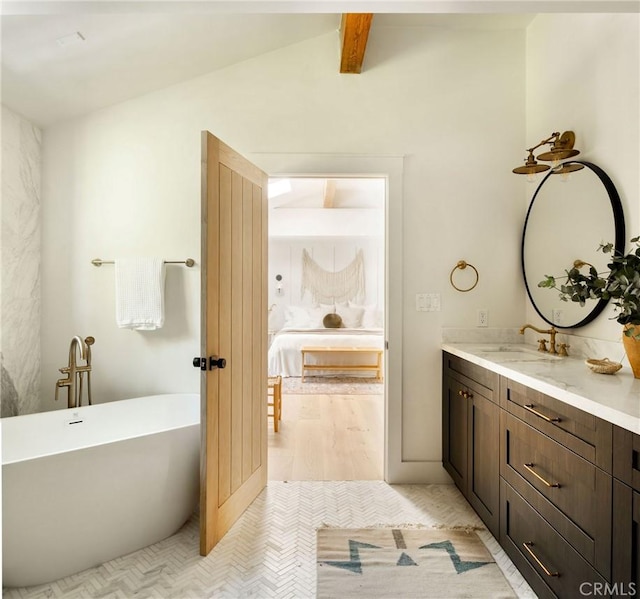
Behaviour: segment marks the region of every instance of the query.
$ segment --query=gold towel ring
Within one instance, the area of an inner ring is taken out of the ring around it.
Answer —
[[[475,288],[478,283],[479,279],[479,275],[477,269],[471,264],[463,260],[459,260],[450,274],[450,282],[453,287],[457,290],[461,292],[466,292],[470,291]],[[459,269],[463,270],[467,268],[467,266],[471,268],[475,273],[476,279],[472,286],[466,289],[459,288],[453,281],[453,276],[456,270]]]

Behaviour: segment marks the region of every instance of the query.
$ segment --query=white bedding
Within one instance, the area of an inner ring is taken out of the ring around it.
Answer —
[[[305,346],[348,347],[368,347],[380,349],[384,347],[383,329],[366,329],[362,328],[352,329],[345,328],[335,329],[320,328],[316,329],[307,329],[286,328],[279,331],[274,337],[268,353],[268,368],[270,376],[279,375],[284,377],[301,376],[301,348]],[[356,356],[335,354],[328,358],[331,364],[354,363],[371,363],[374,358],[369,356]],[[312,360],[318,363],[322,363],[322,357],[309,356],[307,360]]]

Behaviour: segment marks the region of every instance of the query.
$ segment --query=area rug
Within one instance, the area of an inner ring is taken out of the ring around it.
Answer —
[[[352,395],[361,394],[370,395],[383,394],[384,390],[384,386],[382,382],[375,382],[373,378],[357,377],[338,377],[320,376],[314,377],[310,376],[306,376],[304,382],[301,381],[301,377],[283,377],[282,382],[282,392],[285,394],[327,394]]]
[[[317,599],[371,598],[398,599],[421,598],[467,598],[482,599],[515,598],[516,594],[505,578],[489,552],[476,533],[471,530],[423,528],[389,528],[355,529],[320,528],[317,532]]]

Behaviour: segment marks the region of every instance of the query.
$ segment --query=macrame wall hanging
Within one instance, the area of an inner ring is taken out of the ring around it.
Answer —
[[[304,248],[302,254],[302,270],[301,293],[302,298],[307,290],[315,303],[331,304],[352,301],[356,303],[363,303],[365,296],[365,282],[364,259],[362,249],[358,250],[353,261],[343,269],[339,271],[331,272],[324,269],[317,264]]]

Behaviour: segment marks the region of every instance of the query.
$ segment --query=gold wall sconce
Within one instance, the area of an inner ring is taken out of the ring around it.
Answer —
[[[546,171],[552,168],[554,174],[567,174],[584,168],[582,164],[573,163],[564,165],[560,161],[577,156],[580,152],[574,148],[575,140],[575,135],[573,131],[566,131],[561,134],[557,132],[552,133],[550,136],[531,148],[527,149],[528,155],[523,166],[515,167],[512,172],[518,174],[524,174],[531,178],[536,174]],[[539,154],[535,158],[533,152],[538,148],[547,144],[551,146],[549,150]],[[552,165],[540,164],[537,160],[552,162]]]

